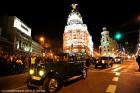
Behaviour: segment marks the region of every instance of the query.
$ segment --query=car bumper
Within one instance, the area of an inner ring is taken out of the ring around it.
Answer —
[[[28,79],[28,83],[31,87],[32,86],[42,85],[43,79],[43,78],[36,76],[30,76]]]

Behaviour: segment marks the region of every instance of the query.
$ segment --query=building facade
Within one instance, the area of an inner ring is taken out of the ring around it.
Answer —
[[[0,19],[1,20],[0,25],[0,50],[2,50],[10,54],[31,54],[33,49],[32,47],[34,46],[34,44],[32,45],[32,40],[33,42],[31,35],[31,28],[30,28],[23,22],[15,16],[1,16]]]
[[[101,56],[113,56],[111,57],[115,56],[115,53],[118,47],[117,42],[110,37],[109,34],[109,30],[108,32],[106,27],[103,27],[103,31],[101,33],[101,46],[99,46],[99,48]]]
[[[83,24],[83,22],[81,14],[77,11],[76,6],[78,4],[72,4],[73,9],[69,15],[67,21],[67,25],[65,27],[63,35],[63,51],[66,53],[71,53],[69,54],[78,53],[84,53],[90,56],[93,56],[93,46],[92,37],[89,33],[87,27],[87,25],[85,24]]]
[[[32,40],[32,46],[31,50],[32,52],[31,53],[36,55],[37,56],[42,56],[43,52],[43,47],[38,43]]]

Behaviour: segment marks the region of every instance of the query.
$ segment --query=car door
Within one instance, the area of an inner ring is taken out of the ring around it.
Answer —
[[[63,75],[63,76],[67,76],[67,72],[68,74],[67,69],[67,62],[61,61],[63,62],[58,62],[57,66],[55,67],[57,67],[57,71]]]
[[[84,63],[85,65],[84,61],[76,61],[75,64],[75,73],[76,75],[80,75],[81,74],[84,67]]]
[[[73,75],[80,75],[84,66],[84,62],[82,61],[77,61],[69,63],[69,65],[68,69],[72,76]]]

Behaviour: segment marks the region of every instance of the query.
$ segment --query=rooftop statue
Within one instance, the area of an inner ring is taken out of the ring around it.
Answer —
[[[71,5],[73,9],[72,12],[76,12],[76,6],[79,4],[73,4]]]

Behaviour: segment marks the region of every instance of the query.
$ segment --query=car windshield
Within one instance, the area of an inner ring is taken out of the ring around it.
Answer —
[[[122,57],[116,57],[116,59],[120,59]]]
[[[101,59],[106,60],[113,59],[110,57],[101,57]]]

